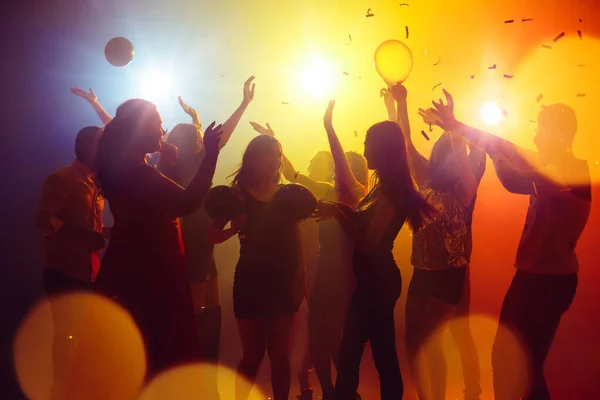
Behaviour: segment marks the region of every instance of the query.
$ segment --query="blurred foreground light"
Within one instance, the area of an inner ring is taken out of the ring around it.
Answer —
[[[43,300],[34,307],[21,322],[13,343],[14,364],[19,383],[27,398],[34,400],[46,400],[50,398],[102,400],[123,400],[135,398],[142,388],[146,370],[146,360],[142,337],[131,316],[116,303],[99,295],[82,292],[70,294]]]

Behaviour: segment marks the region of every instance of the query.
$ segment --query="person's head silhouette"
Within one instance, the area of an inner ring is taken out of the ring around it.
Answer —
[[[563,104],[554,104],[549,106],[543,106],[538,115],[536,134],[534,142],[539,152],[542,163],[545,164],[555,163],[570,156],[572,144],[577,130],[577,119],[573,109]]]

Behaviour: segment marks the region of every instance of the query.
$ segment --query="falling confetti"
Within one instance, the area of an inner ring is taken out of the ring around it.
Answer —
[[[544,44],[545,45],[542,45],[543,48],[552,49],[552,46]]]
[[[429,123],[429,132],[432,132],[433,130],[432,125],[433,124]]]
[[[554,42],[556,42],[561,39],[561,38],[565,36],[565,32],[561,32],[558,36],[553,39]]]
[[[424,130],[421,130],[421,133],[425,139],[429,141],[430,139],[429,137]]]
[[[474,79],[475,77],[475,75],[470,75],[470,79]]]
[[[585,64],[579,64],[576,66],[581,67],[585,67]]]
[[[495,70],[497,67],[495,63],[494,65],[493,65],[487,68],[490,70]]]
[[[515,21],[513,20],[507,20],[503,22],[506,24],[512,23]]]
[[[578,97],[584,97],[587,95],[585,94],[580,93],[580,94],[575,95]]]
[[[349,38],[349,42],[345,45],[350,45],[352,42],[352,38],[350,34],[348,36]]]
[[[369,8],[367,11],[366,17],[373,17],[374,15],[375,14],[371,13],[371,9]]]
[[[438,58],[438,61],[432,65],[437,66],[441,61],[441,56]]]
[[[354,130],[354,136],[357,137],[358,135],[358,134],[357,130]]]
[[[343,71],[344,75],[349,75],[349,73],[348,72],[344,72]]]
[[[503,77],[508,79],[512,79],[513,77],[513,75],[504,74]]]
[[[537,100],[535,101],[539,103],[542,99],[544,96],[543,94],[539,94],[536,99]]]
[[[443,83],[439,83],[435,85],[434,85],[432,89],[433,92],[437,87],[441,85]]]
[[[407,3],[403,3],[399,4],[399,6],[409,6],[409,4]]]
[[[405,26],[406,37],[408,40],[409,36],[409,30],[408,26]]]
[[[533,182],[533,188],[535,196],[539,196],[538,195],[537,187],[535,182]]]
[[[533,18],[525,18],[527,19],[522,19],[521,23],[522,22],[529,22],[533,20]]]
[[[428,49],[425,49],[424,57],[426,57],[428,54]]]
[[[505,117],[508,117],[508,113],[506,109],[503,109],[502,112]]]
[[[581,30],[577,30],[578,35],[580,39],[581,41],[582,39],[582,34]]]
[[[582,19],[580,17],[579,20],[580,24],[582,21]]]
[[[281,102],[281,104],[286,105],[290,104],[287,102]]]

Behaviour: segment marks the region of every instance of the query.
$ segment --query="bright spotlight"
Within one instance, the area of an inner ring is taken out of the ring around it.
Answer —
[[[322,98],[331,93],[339,78],[336,68],[332,64],[325,60],[321,59],[313,59],[312,63],[304,70],[300,77],[303,88],[311,95],[315,97]]]
[[[168,97],[172,86],[172,81],[170,76],[164,71],[157,69],[151,69],[141,73],[140,78],[141,97],[147,100],[155,102]]]
[[[502,112],[499,107],[495,104],[485,104],[480,111],[481,119],[489,126],[496,125],[501,121],[502,117]]]

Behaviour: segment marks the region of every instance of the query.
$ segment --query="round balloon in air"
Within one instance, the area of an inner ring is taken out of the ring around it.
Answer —
[[[242,214],[244,210],[243,203],[243,199],[240,193],[236,190],[228,186],[221,185],[213,188],[208,192],[205,202],[205,208],[209,216],[214,220],[226,222],[230,221]]]
[[[273,196],[271,203],[271,209],[273,214],[277,219],[292,222],[299,222],[310,217],[313,213],[316,207],[317,201],[314,195],[305,186],[297,184],[288,184],[280,187]]]
[[[397,40],[387,40],[379,45],[375,52],[374,59],[374,64],[378,73],[387,83],[391,85],[404,82],[409,76],[412,70],[413,64],[413,58],[412,53],[408,47],[402,42]]]
[[[135,51],[133,45],[127,38],[121,37],[115,37],[109,41],[106,45],[105,50],[105,56],[108,62],[112,65],[118,67],[122,67],[128,65],[132,60],[134,56]]]

